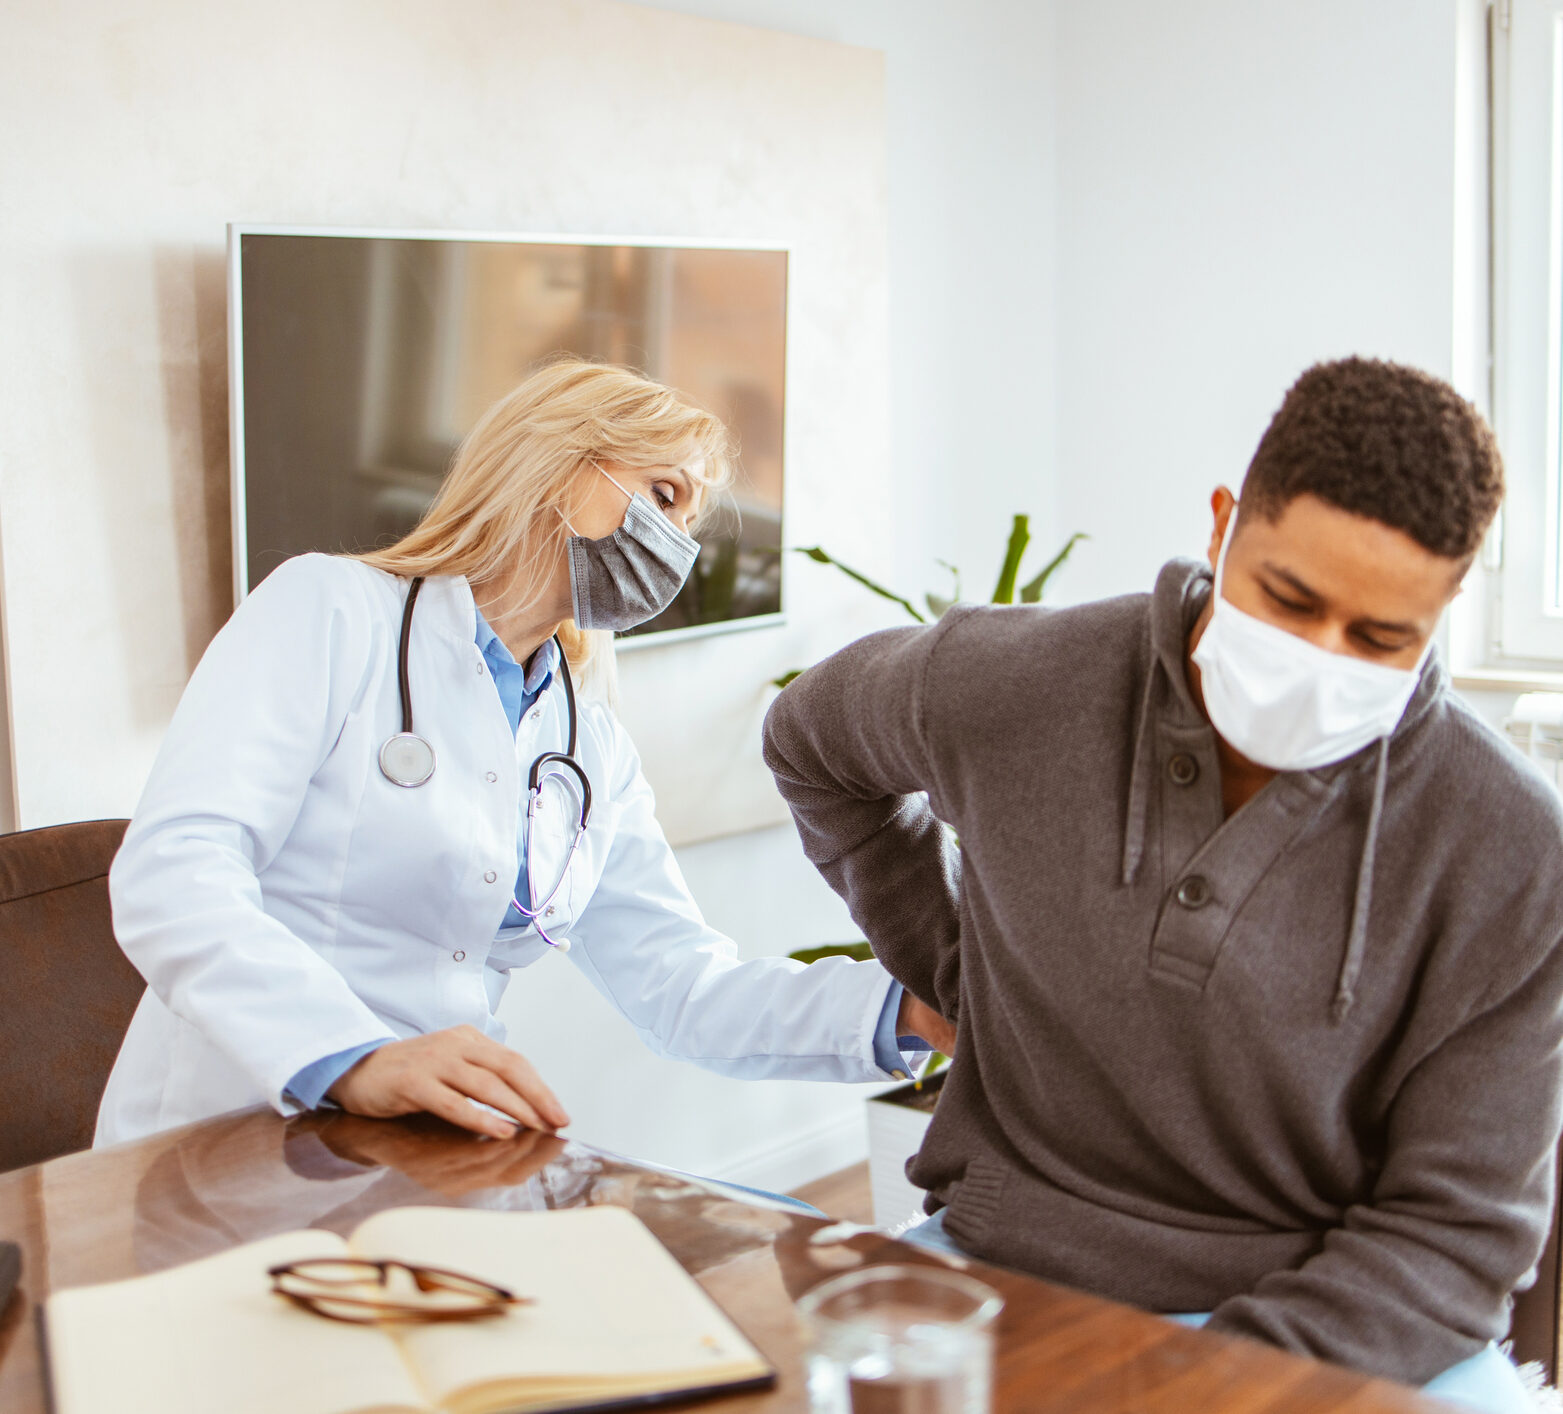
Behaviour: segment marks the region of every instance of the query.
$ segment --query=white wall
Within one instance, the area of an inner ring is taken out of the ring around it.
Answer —
[[[1307,4],[1253,4],[1246,0],[1117,0],[1111,4],[1058,5],[1058,247],[1057,522],[1098,537],[1062,590],[1073,599],[1146,588],[1166,557],[1202,553],[1209,533],[1208,493],[1221,481],[1237,487],[1257,441],[1287,386],[1313,361],[1353,353],[1395,358],[1447,377],[1454,373],[1456,54],[1456,0],[1312,0]]]
[[[968,598],[985,598],[992,590],[1013,513],[1032,514],[1038,569],[1053,547],[1053,476],[1056,164],[1054,106],[1058,73],[1053,32],[1055,0],[644,0],[666,9],[880,49],[885,54],[888,134],[893,501],[874,513],[886,516],[896,531],[896,580],[916,601],[927,588],[946,593],[948,581],[935,556],[963,567]]]

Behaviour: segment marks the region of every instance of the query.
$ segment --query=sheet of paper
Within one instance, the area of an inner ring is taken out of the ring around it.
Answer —
[[[283,1234],[149,1277],[56,1293],[47,1306],[56,1414],[278,1414],[425,1414],[429,1407],[391,1340],[382,1330],[323,1320],[272,1294],[267,1269],[274,1264],[314,1257],[347,1255],[346,1243],[332,1233],[313,1231]]]

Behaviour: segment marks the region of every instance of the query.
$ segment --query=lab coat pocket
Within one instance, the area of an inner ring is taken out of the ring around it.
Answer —
[[[502,929],[495,942],[489,956],[489,965],[497,971],[505,973],[534,964],[551,950],[533,928],[529,927]]]
[[[541,922],[546,931],[563,930],[573,921],[572,895],[579,868],[575,840],[579,819],[575,800],[568,790],[553,785],[546,788],[530,823],[531,841],[528,863],[532,892],[541,909]]]

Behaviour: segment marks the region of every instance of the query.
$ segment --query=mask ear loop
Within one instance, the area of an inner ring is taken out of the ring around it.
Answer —
[[[1235,532],[1235,526],[1241,503],[1234,501],[1223,533],[1214,574],[1212,605],[1220,599],[1224,576],[1224,569],[1228,552]]]
[[[631,493],[597,463],[593,460],[592,465],[618,489],[625,495],[631,504],[634,500],[634,495]],[[573,537],[583,538],[561,510],[556,505],[555,510]]]
[[[618,489],[626,496],[629,502],[633,503],[634,498],[634,494],[630,492],[600,465],[594,461],[593,464],[596,469]]]

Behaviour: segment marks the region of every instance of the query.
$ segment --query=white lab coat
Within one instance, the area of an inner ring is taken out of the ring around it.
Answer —
[[[475,639],[474,597],[460,576],[427,579],[414,615],[409,661],[415,730],[434,746],[438,767],[422,788],[392,785],[377,768],[380,744],[401,728],[396,653],[406,582],[355,561],[313,553],[283,563],[240,606],[198,664],[176,712],[109,879],[116,937],[148,983],[100,1106],[96,1143],[118,1142],[264,1100],[286,1115],[298,1109],[283,1088],[308,1063],[362,1043],[470,1024],[503,1041],[495,1010],[510,973],[551,951],[531,927],[500,930],[518,871],[517,828],[527,766],[541,751],[563,749],[568,733],[563,687],[555,679],[512,733]],[[780,957],[737,962],[733,943],[704,923],[654,817],[653,798],[626,732],[603,703],[580,701],[578,755],[594,786],[591,822],[545,925],[572,938],[571,958],[654,1051],[734,1076],[870,1081],[890,1078],[874,1061],[874,1033],[891,980],[878,964],[831,959],[807,968]],[[573,829],[558,807],[544,812],[534,853],[542,889],[558,876]]]

